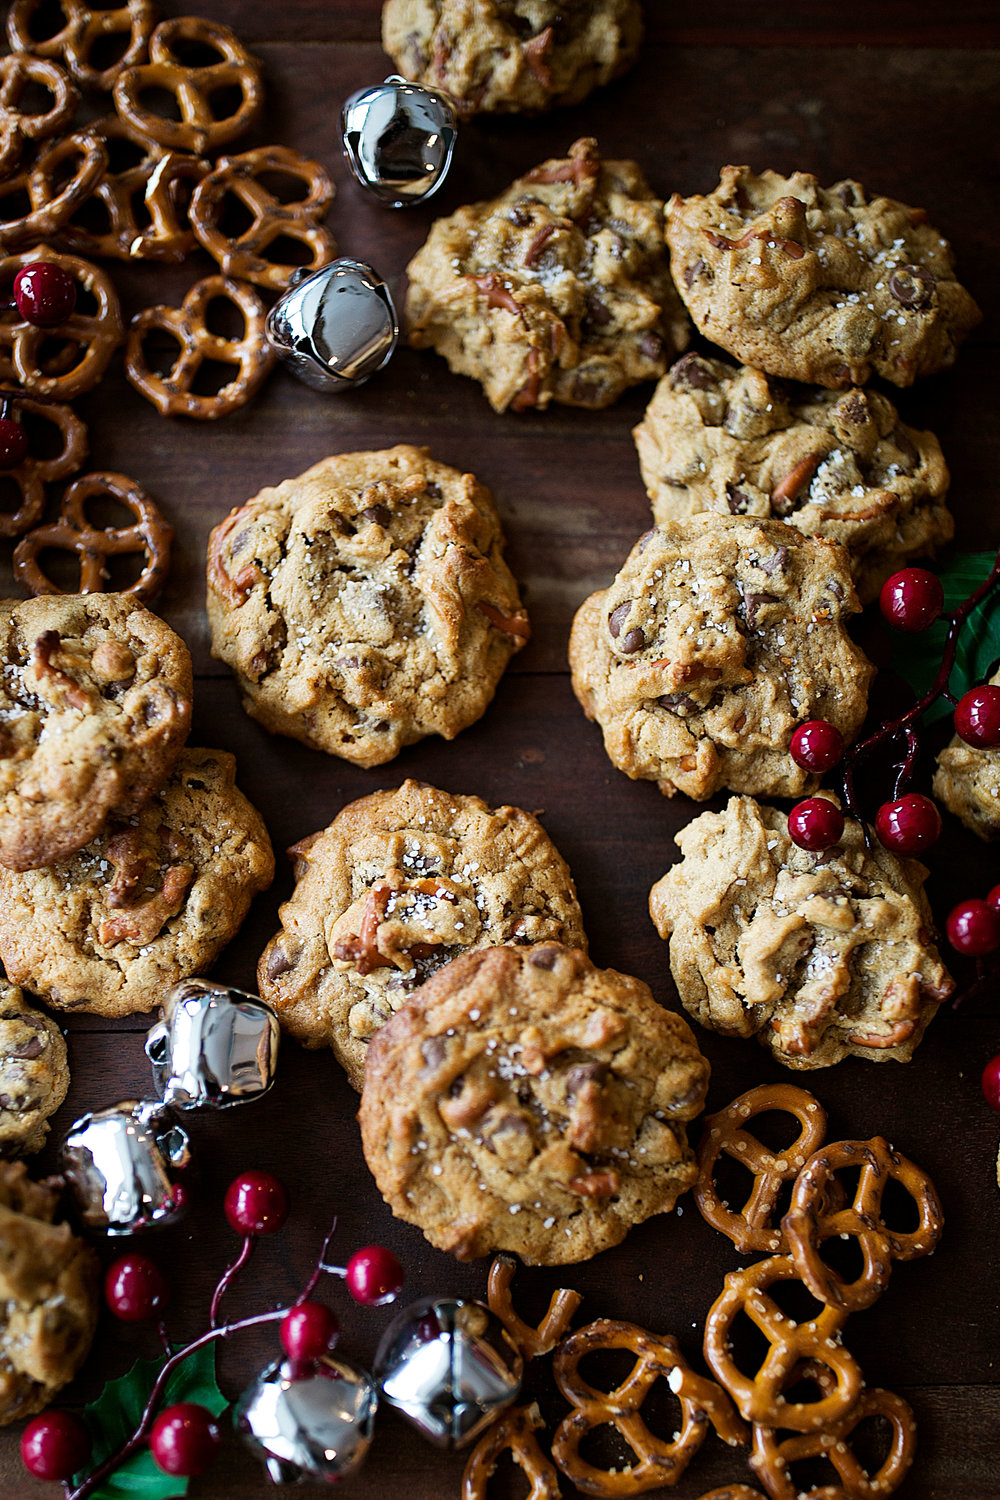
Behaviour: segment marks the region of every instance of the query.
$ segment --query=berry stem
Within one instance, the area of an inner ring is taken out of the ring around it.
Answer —
[[[303,1291],[297,1301],[296,1305],[309,1300],[323,1274],[329,1274],[336,1275],[342,1278],[346,1278],[346,1268],[330,1266],[326,1262],[326,1256],[335,1234],[337,1227],[338,1220],[336,1215],[321,1246],[315,1267]]]
[[[919,738],[915,729],[912,724],[906,726],[902,731],[906,741],[906,754],[903,762],[900,766],[895,782],[893,796],[895,800],[899,800],[903,795],[912,777],[919,752]]]
[[[218,1309],[222,1299],[232,1282],[248,1262],[255,1246],[257,1236],[249,1233],[244,1238],[238,1255],[222,1274],[213,1294],[209,1316],[209,1325],[213,1330],[217,1325]]]

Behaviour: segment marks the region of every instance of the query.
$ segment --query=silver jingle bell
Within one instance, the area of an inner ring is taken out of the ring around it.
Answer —
[[[298,1375],[292,1365],[282,1361],[267,1367],[238,1400],[233,1417],[238,1430],[265,1465],[269,1476],[274,1483],[291,1483],[303,1480],[333,1484],[359,1467],[371,1442],[378,1397],[374,1382],[365,1370],[335,1356],[326,1356],[314,1362],[309,1372]]]
[[[312,388],[326,392],[343,392],[363,383],[387,363],[395,348],[400,327],[388,286],[368,264],[347,258],[340,258],[311,273],[293,275],[289,289],[269,311],[265,327],[267,341],[297,377]]]
[[[441,1447],[460,1448],[472,1442],[519,1394],[523,1365],[521,1354],[499,1319],[478,1301],[441,1297],[423,1299],[406,1308],[386,1330],[376,1355],[375,1374],[382,1394],[430,1441]]]
[[[383,203],[398,209],[425,200],[440,188],[449,170],[458,131],[458,119],[453,104],[446,94],[411,82],[394,73],[382,83],[353,93],[342,107],[341,124],[345,155],[356,180]]]
[[[261,998],[236,989],[195,978],[178,983],[169,991],[161,1009],[162,1019],[147,1033],[145,1052],[153,1065],[154,1088],[166,1104],[181,1109],[220,1109],[262,1096],[274,1082],[279,1039],[279,1026],[276,1014]]]
[[[72,1126],[61,1148],[61,1167],[88,1226],[117,1236],[172,1222],[181,1211],[183,1192],[171,1181],[170,1169],[183,1169],[190,1161],[189,1139],[158,1100],[126,1100],[80,1117]]]

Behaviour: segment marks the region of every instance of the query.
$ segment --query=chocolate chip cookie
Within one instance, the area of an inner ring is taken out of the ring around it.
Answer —
[[[643,34],[640,0],[386,0],[382,13],[382,44],[403,76],[448,93],[464,117],[479,112],[520,111],[533,112],[581,102],[593,89],[620,75],[635,61]]]
[[[895,857],[875,841],[867,849],[861,824],[848,819],[840,844],[821,853],[806,851],[789,840],[786,815],[746,797],[732,798],[722,813],[704,812],[674,838],[684,857],[650,891],[650,913],[661,936],[670,939],[670,967],[684,1006],[701,1024],[727,1035],[758,1038],[784,1065],[799,1069],[825,1067],[850,1054],[873,1061],[909,1059],[940,1002],[949,997],[954,986],[934,944],[932,915],[923,888],[928,871],[915,860]]]
[[[327,458],[298,477],[261,492],[231,514],[211,533],[207,604],[214,654],[234,668],[247,712],[269,729],[368,768],[389,761],[404,747],[434,732],[449,740],[484,714],[510,656],[525,644],[531,631],[513,578],[502,557],[504,538],[491,493],[472,476],[432,460],[426,450],[404,445],[387,450]]]
[[[82,847],[97,835],[113,808],[126,817],[144,805],[169,775],[189,731],[193,674],[190,655],[183,641],[162,621],[127,595],[44,596],[22,601],[0,601],[0,864],[19,871],[53,863]]]
[[[63,1223],[54,1223],[59,1190],[27,1179],[23,1163],[0,1163],[0,1426],[19,1421],[43,1409],[76,1374],[88,1352],[96,1328],[100,1269],[95,1253]]]
[[[496,199],[467,206],[434,224],[426,243],[410,263],[406,309],[410,343],[417,348],[434,348],[454,371],[478,379],[495,411],[546,408],[551,401],[590,408],[607,407],[634,383],[658,378],[688,341],[689,326],[670,277],[663,228],[663,203],[654,197],[634,161],[602,161],[594,139],[580,139],[565,158],[549,160],[517,180]]]
[[[673,197],[667,207],[667,233],[674,279],[699,331],[742,361],[767,373],[838,389],[865,382],[874,373],[901,387],[952,365],[959,344],[982,317],[973,299],[956,279],[950,245],[928,221],[925,211],[881,196],[870,197],[860,183],[848,179],[823,189],[811,174],[798,172],[787,178],[768,170],[757,176],[747,167],[727,166],[710,196]]]
[[[934,795],[973,832],[988,842],[1000,838],[1000,749],[981,749],[968,744],[955,734],[948,745],[939,752],[933,784]],[[993,685],[1000,686],[1000,670],[989,680]]]
[[[185,749],[167,785],[140,812],[124,819],[115,816],[97,838],[72,856],[42,870],[0,872],[0,954],[9,976],[58,1009],[88,1011],[111,1017],[146,1011],[159,1004],[168,988],[184,978],[203,973],[239,928],[254,895],[272,882],[274,867],[272,849],[261,817],[234,784],[235,757],[221,750]]]
[[[354,1087],[361,1090],[368,1047],[372,1036],[430,974],[467,950],[502,944],[532,944],[546,939],[586,948],[581,915],[570,871],[536,818],[516,807],[491,808],[479,797],[452,795],[409,779],[398,789],[374,793],[343,808],[328,829],[305,839],[290,852],[297,862],[295,894],[280,909],[282,927],[266,948],[258,965],[258,991],[274,1006],[285,1029],[309,1046],[331,1045]]]
[[[468,1260],[498,1249],[515,1253],[528,1263],[553,1265],[584,1260],[620,1242],[632,1225],[672,1208],[697,1175],[684,1124],[701,1110],[710,1072],[685,1021],[658,1005],[643,982],[612,970],[599,970],[579,951],[547,943],[530,948],[498,947],[460,957],[435,974],[377,1034],[370,1045],[359,1117],[366,1160],[395,1215],[420,1227],[431,1244]]]
[[[891,402],[876,391],[855,388],[843,394],[787,384],[746,366],[737,369],[721,361],[690,353],[677,362],[659,384],[641,423],[633,430],[642,473],[657,523],[683,521],[702,511],[781,518],[804,534],[838,541],[848,549],[855,584],[863,604],[875,598],[884,579],[914,558],[927,556],[953,536],[954,525],[945,500],[950,478],[936,437],[904,426]]]
[[[758,795],[799,796],[811,782],[787,752],[795,725],[811,718],[827,719],[850,741],[863,721],[873,668],[846,632],[846,620],[859,609],[846,552],[836,543],[809,538],[780,521],[708,513],[656,527],[642,536],[611,586],[587,598],[575,617],[569,642],[573,687],[588,717],[601,724],[606,751],[614,764],[632,778],[655,780],[668,797],[678,790],[700,801],[722,787]]]
[[[8,1158],[32,1154],[41,1150],[49,1130],[48,1118],[62,1105],[69,1083],[66,1043],[57,1024],[27,1003],[20,988],[0,981],[0,1156]]]

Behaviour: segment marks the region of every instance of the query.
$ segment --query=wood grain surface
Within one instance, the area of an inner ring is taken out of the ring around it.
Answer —
[[[278,875],[214,970],[219,977],[252,989],[256,961],[292,885],[285,847],[328,823],[346,801],[409,776],[537,811],[574,870],[595,960],[641,976],[666,1006],[679,1004],[646,905],[649,887],[677,857],[672,837],[699,809],[616,772],[572,696],[566,666],[568,623],[585,594],[608,583],[650,517],[630,434],[653,388],[637,388],[611,410],[494,415],[476,384],[450,373],[438,357],[401,348],[388,370],[358,392],[326,399],[277,371],[253,406],[214,425],[162,419],[124,380],[119,359],[100,388],[81,400],[95,467],[125,470],[157,497],[177,532],[175,556],[161,611],[191,645],[197,673],[193,741],[235,751],[241,787],[264,814],[278,854]],[[724,162],[815,172],[824,183],[845,176],[926,209],[957,250],[960,273],[986,314],[953,370],[897,395],[905,420],[938,433],[951,470],[960,549],[1000,546],[997,401],[1000,24],[995,0],[956,0],[948,5],[826,0],[803,7],[742,0],[647,0],[648,36],[635,70],[579,107],[535,118],[481,119],[463,126],[451,179],[432,204],[395,214],[364,199],[340,157],[338,114],[345,95],[386,75],[377,0],[202,0],[196,8],[235,27],[263,59],[269,104],[254,141],[282,141],[323,161],[338,183],[329,221],[343,252],[372,262],[401,294],[406,264],[436,215],[502,189],[512,177],[586,133],[597,136],[605,155],[637,159],[658,193],[710,191]],[[204,550],[209,529],[236,503],[330,454],[402,441],[426,443],[436,458],[473,471],[494,490],[536,630],[481,722],[450,744],[426,741],[371,773],[264,732],[243,715],[229,671],[210,659],[204,609]],[[1000,1045],[995,983],[937,1019],[910,1065],[849,1063],[805,1077],[830,1113],[832,1138],[884,1134],[934,1176],[948,1215],[942,1247],[933,1258],[897,1268],[885,1297],[849,1322],[846,1339],[869,1381],[905,1394],[919,1417],[918,1461],[900,1493],[909,1500],[996,1500],[999,1490],[997,1119],[979,1096],[979,1070]],[[231,1294],[231,1313],[256,1311],[297,1295],[332,1214],[339,1214],[338,1254],[378,1239],[392,1246],[407,1268],[406,1299],[429,1292],[484,1294],[486,1262],[460,1266],[389,1215],[367,1173],[356,1134],[356,1100],[331,1056],[286,1044],[273,1094],[247,1109],[190,1122],[198,1153],[189,1219],[147,1244],[173,1277],[172,1334],[190,1337],[204,1326],[210,1289],[237,1242],[222,1218],[221,1195],[237,1169],[267,1167],[287,1181],[293,1209],[285,1232],[257,1247],[252,1272]],[[703,1319],[737,1253],[701,1220],[688,1198],[674,1216],[642,1225],[617,1249],[563,1273],[522,1272],[528,1312],[561,1283],[586,1294],[580,1317],[615,1316],[675,1335],[697,1365]],[[84,1016],[69,1019],[72,1090],[54,1125],[54,1140],[81,1111],[150,1089],[142,1043],[147,1017],[112,1024]],[[457,1500],[463,1458],[430,1449],[391,1412],[382,1411],[370,1460],[346,1491],[359,1499]],[[950,820],[932,860],[931,895],[939,920],[958,896],[983,892],[998,881],[996,855]],[[751,1085],[788,1076],[759,1046],[698,1033],[713,1070],[710,1109]],[[64,1399],[83,1403],[154,1344],[151,1332],[103,1318],[92,1357]],[[199,255],[180,268],[110,267],[128,312],[179,297],[210,265]],[[230,1433],[215,1470],[189,1487],[193,1500],[264,1496],[270,1485]],[[742,1454],[711,1439],[672,1495],[691,1500],[718,1485],[752,1480]],[[389,1314],[357,1308],[332,1285],[346,1352],[368,1363]],[[221,1357],[222,1386],[234,1396],[278,1348],[267,1332],[235,1341]],[[35,1500],[58,1492],[24,1475],[13,1429],[0,1433],[0,1500]],[[531,1377],[546,1416],[560,1416],[546,1367]],[[866,645],[885,656],[880,625],[864,623]],[[8,543],[0,554],[0,586],[11,589]],[[496,1500],[524,1493],[502,1480]]]

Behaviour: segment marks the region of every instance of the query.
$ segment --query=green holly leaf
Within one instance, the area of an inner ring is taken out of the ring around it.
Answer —
[[[91,1472],[128,1441],[138,1427],[152,1388],[165,1362],[166,1356],[154,1359],[139,1359],[126,1375],[107,1382],[98,1398],[85,1408],[85,1417],[92,1434],[92,1455],[86,1472]],[[94,1493],[93,1500],[163,1500],[187,1494],[188,1480],[164,1474],[155,1463],[145,1444],[106,1478]],[[205,1407],[217,1416],[229,1405],[215,1380],[215,1343],[203,1346],[177,1366],[166,1382],[160,1408],[184,1401],[195,1402]],[[80,1484],[86,1473],[77,1474],[73,1483]]]
[[[1000,589],[994,589],[973,612],[961,629],[955,661],[949,683],[950,690],[958,699],[971,687],[992,676],[1000,659]],[[889,667],[907,680],[919,699],[930,688],[939,667],[947,633],[947,622],[941,619],[926,631],[910,634],[892,631],[893,644]],[[946,613],[950,613],[985,581],[995,561],[995,553],[958,553],[948,567],[938,574],[944,589]],[[953,706],[941,696],[923,715],[928,725],[953,713]]]

